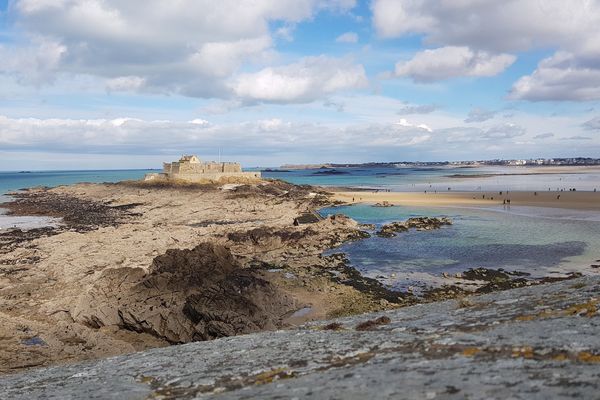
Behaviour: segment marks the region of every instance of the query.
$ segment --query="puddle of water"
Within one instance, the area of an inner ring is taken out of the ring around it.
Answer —
[[[290,317],[290,318],[294,318],[303,317],[307,315],[312,311],[312,307],[304,307],[294,312]]]
[[[22,344],[29,346],[47,346],[47,344],[43,339],[38,336],[34,336],[34,337],[28,339],[22,340]]]
[[[37,228],[48,227],[55,227],[61,224],[61,219],[60,218],[33,216],[9,216],[2,213],[0,216],[0,230],[9,229],[18,229],[25,230]]]

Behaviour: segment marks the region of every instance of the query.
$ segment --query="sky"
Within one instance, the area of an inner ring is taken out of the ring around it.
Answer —
[[[276,166],[287,163],[398,161],[438,161],[588,156],[600,158],[600,0],[285,0],[29,0],[0,0],[0,170],[43,169],[133,168],[156,167],[183,154],[198,154],[201,158],[240,161],[246,166]]]

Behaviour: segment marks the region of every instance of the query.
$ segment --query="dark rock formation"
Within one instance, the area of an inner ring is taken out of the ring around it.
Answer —
[[[114,206],[110,204],[52,192],[47,189],[35,189],[22,192],[10,193],[15,200],[7,203],[3,203],[2,207],[8,209],[8,215],[31,216],[48,216],[60,218],[68,228],[83,232],[95,229],[99,227],[115,226],[141,214],[130,211],[141,204],[137,203]]]
[[[394,237],[399,232],[403,232],[413,228],[419,230],[429,230],[438,229],[445,225],[451,225],[452,221],[446,217],[414,217],[402,222],[394,222],[382,226],[376,234],[381,237]]]
[[[123,329],[147,333],[171,343],[183,343],[277,328],[281,326],[281,318],[295,307],[293,300],[262,278],[259,271],[242,268],[225,247],[209,243],[203,243],[190,250],[172,249],[155,258],[147,274],[140,268],[124,268],[107,270],[92,290],[83,298],[76,311],[75,319],[91,327],[116,326]]]
[[[394,207],[394,205],[393,204],[388,202],[389,201],[384,201],[379,203],[379,202],[374,204],[373,207]]]
[[[349,172],[340,170],[332,169],[324,169],[326,170],[321,170],[311,173],[314,175],[345,175],[350,174]]]
[[[518,271],[507,271],[503,269],[492,269],[480,267],[478,268],[473,268],[455,276],[463,280],[485,282],[473,292],[464,289],[456,285],[444,285],[440,287],[427,289],[423,294],[423,299],[429,301],[438,301],[451,299],[468,295],[474,293],[481,294],[543,284],[578,278],[583,274],[576,272],[571,272],[561,276],[553,277],[531,278],[529,273]]]
[[[244,244],[259,246],[264,249],[275,250],[281,248],[283,244],[298,244],[302,239],[305,245],[312,246],[318,249],[324,250],[329,247],[334,247],[348,241],[363,239],[370,237],[369,233],[360,230],[355,222],[345,215],[339,214],[330,216],[306,227],[301,226],[278,229],[270,227],[260,227],[245,231],[230,232],[226,237],[235,244]]]

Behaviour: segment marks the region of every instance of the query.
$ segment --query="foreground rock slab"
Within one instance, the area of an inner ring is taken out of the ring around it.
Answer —
[[[596,398],[600,387],[600,321],[599,315],[600,277],[596,276],[448,301],[414,306],[376,314],[369,314],[309,325],[293,330],[260,333],[157,349],[91,362],[34,370],[25,373],[0,377],[0,399],[13,399],[118,399],[176,398],[261,399],[290,398],[348,399],[381,398],[405,399],[422,398],[478,399],[497,398],[526,399],[569,398]]]

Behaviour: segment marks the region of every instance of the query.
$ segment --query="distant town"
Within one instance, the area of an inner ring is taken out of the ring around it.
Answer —
[[[407,161],[395,162],[386,162],[354,163],[340,164],[336,163],[314,164],[292,165],[282,165],[280,169],[307,169],[330,168],[357,167],[403,167],[426,166],[487,166],[485,165],[494,166],[589,166],[600,165],[600,158],[574,157],[576,158],[558,158],[514,159],[506,160],[502,159],[467,161],[449,161],[427,162],[411,162]]]

